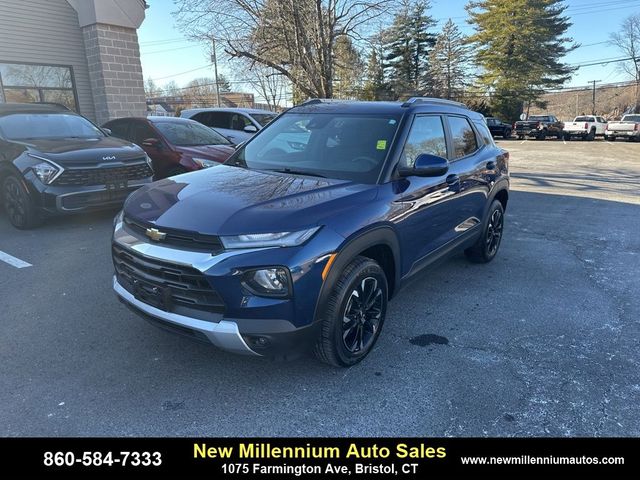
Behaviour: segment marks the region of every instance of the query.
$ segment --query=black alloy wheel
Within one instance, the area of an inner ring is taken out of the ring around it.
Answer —
[[[21,182],[15,175],[9,175],[4,180],[2,184],[2,199],[5,211],[12,225],[19,229],[28,229],[36,226],[39,220],[27,191],[26,191]]]
[[[465,253],[469,260],[475,263],[487,263],[493,260],[496,256],[500,246],[503,235],[504,223],[504,207],[500,201],[494,200],[489,210],[482,233],[478,238],[474,245],[467,249]]]
[[[504,222],[504,216],[502,210],[496,209],[493,212],[489,220],[486,236],[486,246],[487,256],[493,257],[497,253],[502,237]]]
[[[321,329],[314,352],[319,360],[337,367],[349,367],[359,362],[371,352],[380,334],[385,320],[388,298],[388,284],[385,272],[375,260],[358,255],[345,266],[339,268],[336,261],[332,269],[341,268],[337,280],[327,279],[332,284],[328,298],[323,301],[319,314]]]
[[[383,302],[383,291],[374,277],[365,277],[352,291],[345,308],[342,327],[343,331],[342,337],[345,348],[351,353],[356,354],[368,350],[371,346],[379,329],[381,321]]]

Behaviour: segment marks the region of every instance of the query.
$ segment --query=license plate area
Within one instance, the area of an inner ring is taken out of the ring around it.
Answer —
[[[133,280],[132,282],[133,292],[134,296],[141,301],[164,311],[170,312],[173,308],[172,292],[170,288],[157,286],[140,280]]]

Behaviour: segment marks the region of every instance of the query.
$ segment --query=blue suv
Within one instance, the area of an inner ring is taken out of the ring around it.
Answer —
[[[224,164],[201,171],[176,176],[143,187],[129,197],[122,212],[115,218],[112,249],[115,274],[112,284],[120,300],[138,314],[156,324],[233,352],[268,357],[291,357],[312,349],[322,361],[345,368],[359,362],[372,350],[384,324],[388,301],[416,274],[435,261],[460,250],[474,262],[489,262],[496,256],[501,241],[509,188],[508,153],[495,145],[483,117],[458,103],[430,98],[414,98],[404,103],[310,100],[283,113],[240,148]]]

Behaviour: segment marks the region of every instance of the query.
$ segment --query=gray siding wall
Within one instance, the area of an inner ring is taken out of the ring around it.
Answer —
[[[12,63],[34,63],[72,66],[79,104],[80,113],[93,120],[96,119],[82,31],[78,23],[77,13],[66,0],[0,0],[0,62]]]

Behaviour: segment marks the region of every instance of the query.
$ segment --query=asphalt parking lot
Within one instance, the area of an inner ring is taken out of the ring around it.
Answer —
[[[512,191],[501,253],[491,265],[472,265],[462,255],[425,273],[393,301],[378,346],[364,362],[348,370],[331,369],[311,358],[285,363],[235,356],[161,331],[136,317],[118,302],[111,290],[110,232],[113,212],[50,220],[40,229],[19,233],[0,213],[0,250],[33,265],[19,269],[0,261],[0,436],[142,435],[225,436],[640,436],[640,212],[640,144],[599,142],[527,141],[499,141],[511,151]]]

